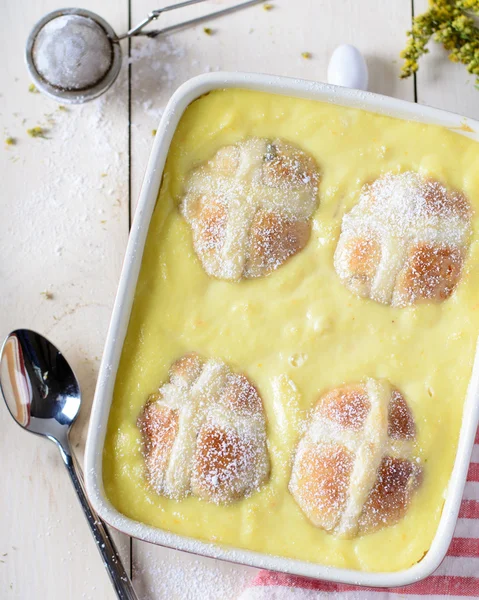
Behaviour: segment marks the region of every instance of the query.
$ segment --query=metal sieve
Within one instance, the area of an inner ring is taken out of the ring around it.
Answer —
[[[143,28],[152,21],[157,19],[162,13],[202,2],[206,0],[186,0],[186,1],[150,12],[144,20],[124,34],[118,36],[110,25],[101,17],[90,11],[76,8],[60,9],[47,14],[35,24],[27,40],[25,59],[30,76],[38,89],[55,100],[64,103],[78,104],[94,99],[108,90],[117,78],[120,71],[122,59],[120,40],[140,35],[154,37],[200,23],[258,3],[265,0],[251,0],[161,29],[144,32]]]

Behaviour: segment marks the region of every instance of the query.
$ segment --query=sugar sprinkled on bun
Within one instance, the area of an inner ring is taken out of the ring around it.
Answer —
[[[169,381],[160,387],[159,392],[150,396],[138,419],[138,425],[142,434],[147,479],[152,487],[161,495],[178,500],[191,494],[217,504],[226,504],[249,495],[257,490],[268,479],[270,466],[266,443],[266,425],[262,401],[256,389],[244,375],[232,372],[224,362],[214,359],[204,360],[194,353],[183,356],[171,366]]]
[[[341,232],[334,258],[335,269],[342,282],[355,294],[386,304],[401,307],[421,302],[441,302],[450,297],[460,280],[463,263],[468,249],[470,233],[471,208],[465,196],[457,192],[447,190],[441,183],[412,172],[405,172],[400,174],[388,173],[362,189],[358,204],[343,218]]]
[[[384,380],[367,379],[365,383],[344,386],[335,389],[321,397],[313,408],[309,425],[296,450],[289,489],[304,514],[314,525],[340,537],[353,538],[396,523],[406,514],[413,492],[421,483],[422,469],[413,457],[416,428],[410,409],[401,393]]]
[[[192,230],[194,247],[205,271],[211,276],[228,280],[262,277],[281,266],[286,260],[303,249],[310,238],[310,219],[318,204],[319,173],[314,159],[303,151],[281,140],[272,141],[264,138],[250,138],[233,145],[220,148],[212,158],[192,172],[186,184],[186,193],[179,208]]]

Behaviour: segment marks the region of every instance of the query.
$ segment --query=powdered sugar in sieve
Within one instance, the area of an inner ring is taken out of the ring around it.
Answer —
[[[92,87],[102,80],[112,66],[113,58],[112,42],[99,24],[88,17],[73,14],[60,16],[48,22],[39,32],[34,42],[32,55],[34,64],[41,77],[54,87],[65,90],[80,90]]]

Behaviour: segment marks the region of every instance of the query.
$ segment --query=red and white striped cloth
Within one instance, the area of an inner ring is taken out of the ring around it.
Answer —
[[[402,600],[454,598],[463,600],[479,598],[479,429],[476,437],[460,512],[453,539],[445,559],[433,575],[418,583],[401,588],[375,589],[327,582],[265,571],[261,571],[241,596],[239,600],[318,600],[322,599],[369,600]]]

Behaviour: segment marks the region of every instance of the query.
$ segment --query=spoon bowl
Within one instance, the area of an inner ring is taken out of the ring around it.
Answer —
[[[1,352],[0,367],[0,389],[11,415],[22,428],[48,438],[56,443],[63,452],[69,453],[68,433],[79,412],[81,401],[80,387],[73,371],[61,352],[44,337],[30,330],[23,329],[12,332],[5,341]]]

